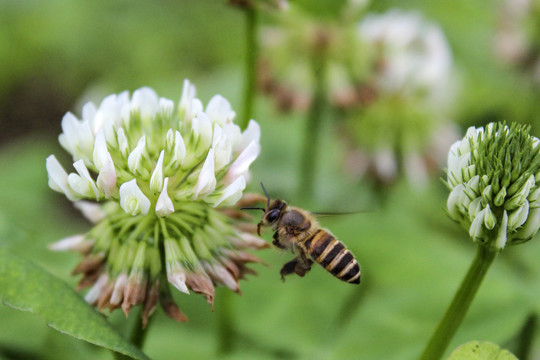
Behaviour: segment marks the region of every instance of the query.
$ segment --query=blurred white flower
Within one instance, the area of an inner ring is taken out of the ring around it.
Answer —
[[[450,81],[452,73],[452,56],[450,48],[439,26],[423,19],[419,13],[402,11],[394,9],[382,14],[368,14],[357,27],[362,39],[374,49],[379,65],[375,78],[379,90],[387,93],[408,92],[425,93],[436,105],[447,98],[453,87]]]

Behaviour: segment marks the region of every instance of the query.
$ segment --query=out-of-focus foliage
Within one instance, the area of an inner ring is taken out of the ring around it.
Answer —
[[[259,275],[241,283],[242,296],[231,294],[235,343],[228,359],[312,358],[317,359],[411,359],[418,356],[473,257],[474,249],[466,235],[444,213],[447,191],[437,178],[424,189],[414,191],[402,183],[385,193],[385,207],[352,177],[342,174],[344,145],[326,124],[314,198],[298,204],[295,188],[303,127],[301,116],[280,114],[270,106],[270,101],[258,97],[255,117],[260,122],[262,154],[253,166],[251,190],[260,191],[257,184],[261,179],[273,197],[280,197],[314,211],[343,211],[368,210],[359,214],[322,219],[325,226],[351,249],[362,266],[362,285],[356,287],[340,282],[317,266],[305,278],[289,277],[285,283],[280,282],[279,267],[293,256],[268,249],[261,255],[269,267],[258,266]],[[0,4],[0,142],[0,245],[39,265],[75,288],[76,280],[68,275],[79,259],[75,254],[51,253],[45,245],[64,237],[85,231],[90,227],[63,197],[48,189],[45,159],[50,153],[63,153],[56,147],[61,118],[83,96],[99,100],[108,93],[150,85],[166,96],[180,93],[182,79],[189,76],[205,93],[199,94],[205,103],[211,94],[222,93],[239,109],[242,78],[244,19],[239,10],[227,7],[224,1],[51,1],[10,1]],[[368,10],[380,12],[395,7],[421,11],[427,19],[438,22],[450,42],[462,89],[454,119],[463,127],[501,120],[531,123],[537,129],[538,93],[524,74],[500,63],[493,54],[493,37],[499,2],[441,1],[412,0],[407,2],[386,0],[374,2]],[[495,262],[450,348],[474,339],[490,340],[517,354],[519,332],[527,318],[538,311],[540,268],[536,257],[540,250],[537,238],[519,248],[508,248]],[[217,315],[226,305],[218,302],[214,312],[197,297],[176,293],[175,299],[190,317],[188,324],[174,323],[158,309],[143,351],[154,359],[215,359],[219,340]],[[0,306],[0,358],[110,359],[110,353],[47,328],[43,322],[30,314]],[[321,17],[334,17],[341,2],[304,0],[298,3]],[[109,316],[111,322],[123,332],[132,324],[119,313]],[[534,337],[535,354],[540,353],[540,343]],[[227,289],[218,289],[217,300]],[[270,242],[271,233],[263,234]]]
[[[490,342],[482,342],[474,341],[462,345],[455,349],[448,358],[447,360],[513,360],[517,360],[517,358],[509,352]]]

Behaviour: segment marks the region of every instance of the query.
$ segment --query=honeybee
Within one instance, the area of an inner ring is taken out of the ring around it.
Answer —
[[[361,275],[359,264],[351,252],[327,230],[320,227],[313,214],[301,208],[290,206],[284,201],[279,199],[271,200],[262,182],[262,187],[267,199],[267,208],[247,207],[243,209],[257,209],[265,212],[257,226],[257,231],[260,237],[261,226],[269,226],[274,230],[273,245],[284,250],[290,250],[297,255],[293,260],[285,263],[280,271],[282,280],[285,281],[285,276],[294,273],[302,277],[310,270],[313,261],[319,264],[334,276],[343,281],[354,284],[359,284]]]

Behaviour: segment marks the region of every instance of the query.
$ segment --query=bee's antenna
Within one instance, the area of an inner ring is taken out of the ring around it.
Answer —
[[[267,207],[269,207],[270,203],[270,198],[267,191],[264,186],[262,180],[260,183],[265,195],[267,198]]]
[[[240,210],[262,210],[263,212],[267,211],[263,208],[259,207],[241,207]]]

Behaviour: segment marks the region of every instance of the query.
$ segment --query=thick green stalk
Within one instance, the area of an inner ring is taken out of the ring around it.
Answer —
[[[257,72],[256,71],[258,53],[257,34],[257,11],[255,7],[251,6],[243,9],[246,19],[246,43],[244,84],[243,103],[243,111],[239,126],[243,129],[245,129],[253,115],[253,108],[256,91]]]
[[[300,168],[300,186],[298,193],[303,195],[306,198],[311,198],[314,190],[314,183],[316,168],[316,164],[318,159],[320,136],[322,125],[323,112],[325,108],[326,96],[326,59],[324,53],[320,53],[313,57],[312,72],[315,82],[314,94],[306,121],[303,145]]]
[[[483,280],[489,268],[495,259],[497,252],[491,250],[486,246],[478,245],[476,255],[468,271],[451,303],[423,352],[419,360],[437,360],[442,357],[454,335],[462,322]]]
[[[233,320],[233,298],[234,294],[230,291],[227,290],[222,292],[217,299],[218,303],[216,307],[217,318],[218,344],[218,354],[223,355],[230,354],[232,351],[235,345],[234,341],[236,337],[236,332]]]
[[[147,326],[143,330],[142,323],[142,318],[141,316],[142,308],[134,315],[136,320],[132,322],[130,330],[129,339],[131,343],[141,350],[143,349],[144,343],[148,330],[148,328],[152,320],[152,318],[149,319]],[[117,360],[125,360],[132,359],[131,357],[114,351],[114,358]]]

